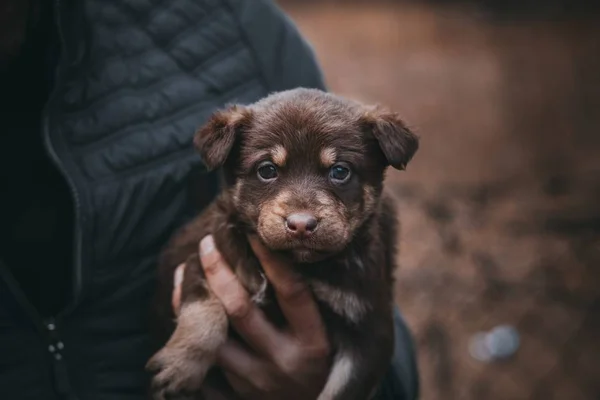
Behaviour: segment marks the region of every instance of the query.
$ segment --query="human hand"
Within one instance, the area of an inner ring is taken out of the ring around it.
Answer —
[[[233,390],[244,399],[313,399],[317,397],[326,381],[330,365],[329,344],[318,308],[308,288],[289,266],[270,252],[254,237],[249,238],[254,252],[260,262],[269,281],[274,287],[278,303],[288,323],[286,330],[278,330],[257,306],[251,302],[250,297],[230,268],[225,263],[209,235],[200,242],[200,257],[209,286],[226,310],[231,325],[246,342],[242,343],[230,338],[218,352],[217,363],[223,370]],[[179,310],[183,265],[176,270],[173,306],[175,310]]]

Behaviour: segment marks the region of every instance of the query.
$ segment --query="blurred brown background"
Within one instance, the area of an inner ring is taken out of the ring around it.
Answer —
[[[282,0],[278,1],[314,47],[332,91],[369,102],[381,102],[400,112],[422,138],[422,147],[406,173],[391,173],[387,183],[397,196],[402,215],[401,267],[397,275],[397,300],[417,340],[423,399],[531,399],[600,400],[600,20],[594,2],[572,1],[405,1]],[[469,355],[469,343],[475,333],[506,324],[515,327],[520,335],[520,346],[510,359],[482,362]]]

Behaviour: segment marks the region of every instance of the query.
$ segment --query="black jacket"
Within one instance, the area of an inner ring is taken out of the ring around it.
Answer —
[[[193,133],[216,108],[231,102],[251,103],[271,92],[300,86],[324,88],[324,82],[312,53],[291,22],[268,0],[188,0],[166,1],[134,0],[55,0],[55,20],[60,56],[53,67],[51,92],[44,109],[41,130],[45,151],[71,192],[73,220],[73,295],[69,306],[53,319],[42,319],[16,283],[11,270],[0,264],[0,398],[8,400],[43,400],[66,399],[97,400],[129,400],[145,398],[144,389],[148,381],[143,365],[156,348],[147,334],[148,308],[154,285],[157,254],[172,232],[209,201],[217,189],[215,177],[205,173],[191,144]],[[382,390],[388,399],[414,398],[418,389],[411,342],[404,325],[399,324],[396,364]],[[189,185],[203,175],[202,187]]]

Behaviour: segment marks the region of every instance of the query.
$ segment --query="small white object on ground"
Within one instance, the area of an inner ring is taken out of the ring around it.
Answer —
[[[513,327],[509,325],[500,325],[487,332],[477,332],[471,339],[469,345],[469,352],[472,357],[483,362],[490,362],[505,359],[515,354],[519,347],[520,343],[520,339],[518,331]]]

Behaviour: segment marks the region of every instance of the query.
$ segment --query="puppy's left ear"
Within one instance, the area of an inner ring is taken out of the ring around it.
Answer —
[[[206,124],[201,127],[196,133],[194,137],[194,144],[201,156],[204,163],[208,170],[213,170],[224,165],[231,151],[236,140],[240,135],[242,130],[250,125],[252,117],[252,112],[248,109],[244,107],[234,105],[224,110],[215,112]]]
[[[404,170],[418,149],[419,145],[419,137],[408,129],[406,125],[396,113],[378,107],[374,107],[367,110],[361,119],[371,131],[378,143],[389,165],[398,170]]]

